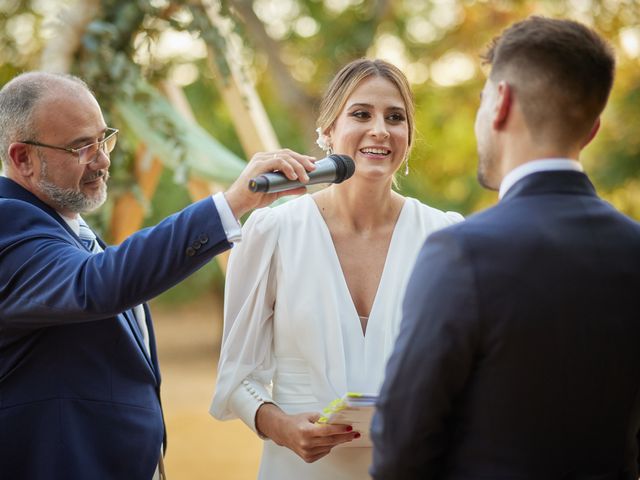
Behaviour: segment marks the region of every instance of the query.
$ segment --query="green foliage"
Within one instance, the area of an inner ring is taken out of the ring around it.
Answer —
[[[244,43],[242,54],[282,146],[316,155],[314,127],[317,103],[329,80],[344,63],[362,56],[385,56],[402,68],[412,80],[417,107],[416,122],[418,133],[410,158],[410,176],[399,176],[399,191],[437,207],[469,214],[496,202],[496,194],[479,188],[476,179],[476,148],[473,132],[478,96],[484,82],[480,55],[489,41],[511,23],[532,14],[569,17],[592,24],[610,39],[618,53],[617,80],[597,138],[584,152],[584,164],[600,193],[625,212],[640,219],[640,97],[640,58],[624,49],[622,33],[640,38],[640,10],[634,0],[554,0],[528,1],[446,0],[419,2],[408,0],[335,0],[227,0],[220,2],[220,13],[232,22],[232,30]],[[102,13],[91,22],[75,55],[74,72],[86,79],[104,107],[107,121],[124,130],[112,159],[111,196],[137,189],[133,174],[133,155],[140,140],[147,142],[169,167],[150,206],[148,224],[184,206],[189,200],[182,182],[189,171],[227,184],[239,172],[244,154],[231,120],[236,106],[224,104],[205,59],[158,58],[152,53],[162,35],[169,30],[189,32],[206,44],[225,80],[230,72],[221,54],[232,39],[213,27],[200,1],[102,0]],[[37,68],[46,20],[41,1],[7,0],[0,7],[0,85],[22,70]],[[161,79],[171,78],[174,66],[190,62],[199,75],[184,89],[199,126],[193,127],[170,107],[155,87]],[[468,74],[447,83],[438,70],[451,59],[462,59]],[[205,287],[219,272],[214,264],[186,283],[189,294]],[[107,226],[111,210],[108,205],[96,219]],[[20,26],[31,29],[29,36],[18,32]],[[174,300],[183,294],[172,293]]]
[[[480,56],[489,41],[510,24],[532,14],[569,17],[592,24],[610,40],[619,53],[617,79],[599,137],[584,151],[584,161],[600,192],[626,213],[640,218],[638,181],[640,166],[639,128],[640,118],[636,113],[640,105],[640,70],[638,57],[630,58],[623,53],[620,32],[625,28],[635,28],[636,40],[639,36],[640,10],[634,1],[609,2],[593,0],[580,6],[574,2],[549,0],[540,2],[508,1],[453,1],[446,2],[344,2],[347,6],[338,13],[329,9],[327,3],[318,1],[298,1],[298,14],[288,18],[288,25],[296,26],[296,20],[308,15],[321,25],[315,35],[302,37],[291,27],[281,38],[280,43],[295,63],[310,57],[316,73],[304,86],[317,99],[330,77],[346,62],[362,55],[376,55],[383,51],[375,47],[383,35],[399,39],[402,47],[395,60],[408,71],[416,66],[424,66],[430,74],[427,80],[413,85],[417,108],[416,125],[419,131],[410,159],[411,173],[408,178],[400,178],[400,191],[441,208],[449,208],[468,214],[494,203],[497,195],[481,189],[476,180],[476,153],[473,126],[479,93],[484,82]],[[475,72],[470,79],[447,86],[438,85],[433,67],[450,53],[463,54],[474,63]],[[277,89],[271,89],[277,95],[264,97],[269,111],[277,110],[271,103],[278,100]],[[432,34],[419,38],[415,35],[416,25]],[[263,76],[263,83],[270,83],[271,78]]]
[[[111,191],[111,202],[122,191],[136,191],[133,167],[137,148],[140,143],[147,145],[151,153],[172,170],[175,184],[184,184],[190,174],[225,184],[231,183],[241,171],[243,162],[202,128],[186,119],[166,100],[152,84],[167,77],[168,65],[162,65],[152,61],[145,65],[135,62],[136,44],[139,38],[152,43],[170,25],[179,28],[191,28],[202,16],[195,17],[186,27],[173,18],[179,5],[170,4],[165,8],[154,7],[154,2],[139,0],[135,2],[119,0],[103,0],[102,5],[103,16],[92,21],[84,33],[73,72],[87,81],[100,101],[108,123],[118,126],[121,131],[119,148],[113,153]],[[105,220],[102,214],[98,219]]]
[[[209,263],[179,284],[161,295],[157,300],[160,304],[169,306],[175,304],[187,303],[196,299],[203,293],[207,291],[222,291],[224,277],[217,262],[209,262]],[[188,192],[184,186],[176,185],[170,170],[164,170],[161,176],[157,191],[161,193],[154,198],[153,207],[150,214],[145,220],[145,227],[153,226],[176,211],[176,206],[188,205],[191,201]]]
[[[211,134],[213,138],[220,139],[224,144],[226,148],[237,155],[242,158],[244,155],[241,144],[232,122],[233,108],[227,108],[224,103],[219,92],[216,87],[212,77],[206,69],[205,62],[202,61],[197,63],[202,72],[199,81],[192,83],[184,88],[185,93],[190,105],[192,106],[197,123]]]

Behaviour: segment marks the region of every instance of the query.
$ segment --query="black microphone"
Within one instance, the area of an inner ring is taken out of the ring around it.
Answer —
[[[296,180],[289,180],[283,173],[269,173],[263,174],[249,180],[248,188],[254,192],[261,192],[272,193],[284,191],[297,188],[301,186],[323,183],[339,183],[351,177],[355,170],[355,165],[353,160],[350,156],[344,155],[333,154],[315,162],[316,169],[308,173],[309,182],[304,184]]]

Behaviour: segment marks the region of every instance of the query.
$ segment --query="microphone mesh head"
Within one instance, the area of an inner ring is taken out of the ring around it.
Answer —
[[[355,163],[351,157],[347,155],[337,154],[333,154],[329,156],[336,164],[336,181],[333,183],[340,183],[345,180],[349,178],[354,174],[355,170]]]

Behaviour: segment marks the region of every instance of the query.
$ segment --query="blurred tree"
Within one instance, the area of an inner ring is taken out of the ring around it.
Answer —
[[[3,0],[0,6],[0,85],[22,70],[38,68],[40,58],[55,57],[55,52],[70,52],[71,69],[88,80],[112,120],[127,131],[113,158],[113,191],[137,189],[132,161],[136,145],[141,139],[154,146],[175,174],[162,176],[162,194],[153,197],[150,214],[174,210],[186,201],[183,184],[187,171],[228,181],[238,172],[237,157],[245,156],[232,120],[237,113],[234,105],[226,105],[213,75],[225,75],[224,61],[214,74],[207,62],[207,48],[218,52],[230,41],[255,84],[282,146],[318,155],[322,152],[314,146],[316,107],[327,82],[344,63],[361,56],[382,57],[401,67],[411,81],[416,98],[418,134],[410,160],[410,175],[399,179],[400,190],[435,206],[468,214],[494,203],[495,193],[483,191],[475,180],[476,158],[473,124],[484,75],[479,55],[492,38],[511,23],[532,14],[569,17],[594,26],[610,40],[618,53],[617,79],[599,136],[585,151],[584,163],[601,194],[627,213],[640,219],[640,115],[640,10],[636,0],[540,0],[536,1],[440,0],[417,2],[410,0],[188,0],[94,0],[87,2],[20,0]],[[183,87],[201,131],[197,134],[182,121],[172,119],[173,110],[153,87],[167,79]],[[64,21],[80,40],[76,42],[51,38],[52,24]],[[223,31],[213,26],[204,12],[217,8],[229,26]],[[84,9],[68,16],[56,13],[64,6]],[[222,149],[232,153],[227,162],[218,162]],[[183,193],[169,196],[172,187]],[[106,220],[111,210],[102,210]],[[194,151],[189,145],[201,145]]]
[[[484,77],[479,55],[492,38],[511,23],[533,14],[569,17],[592,25],[611,40],[619,53],[618,76],[600,135],[585,151],[585,162],[601,193],[625,212],[640,218],[638,180],[640,153],[637,134],[640,119],[636,114],[640,99],[640,9],[636,0],[534,1],[476,1],[442,0],[426,2],[400,1],[302,0],[228,0],[229,15],[238,22],[250,49],[249,55],[268,109],[273,112],[277,132],[289,134],[283,144],[310,146],[314,139],[315,106],[327,82],[344,63],[361,56],[382,57],[401,67],[412,81],[418,108],[416,122],[419,134],[410,159],[411,174],[399,182],[403,192],[440,207],[455,209],[467,214],[489,205],[496,200],[495,194],[481,190],[475,179],[476,156],[473,124]]]

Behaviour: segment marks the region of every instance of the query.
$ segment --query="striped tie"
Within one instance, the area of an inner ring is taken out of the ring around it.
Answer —
[[[102,251],[102,249],[96,240],[96,236],[93,232],[84,221],[82,218],[79,218],[79,231],[78,235],[82,243],[93,253],[98,253]]]

